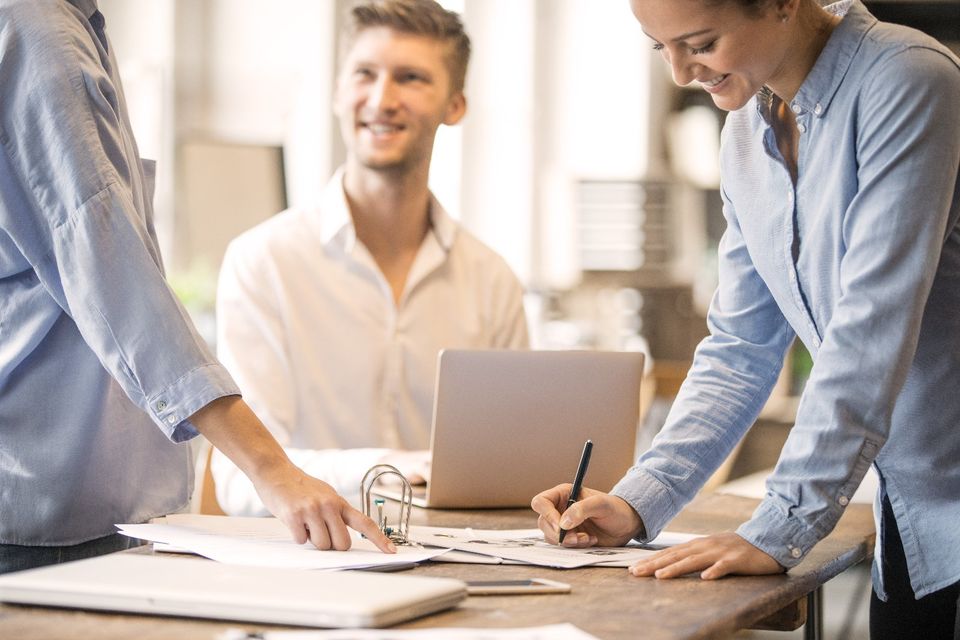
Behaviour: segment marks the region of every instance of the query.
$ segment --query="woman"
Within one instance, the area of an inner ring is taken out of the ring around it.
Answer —
[[[585,490],[581,501],[560,515],[571,487],[561,484],[531,501],[547,539],[557,542],[559,528],[570,529],[565,545],[622,544],[632,538],[651,539],[689,501],[755,420],[777,377],[785,353],[796,336],[807,346],[815,361],[792,431],[757,512],[734,533],[716,535],[663,552],[630,569],[634,575],[667,578],[698,571],[705,580],[727,575],[777,573],[795,565],[833,528],[871,463],[881,479],[877,505],[879,539],[871,614],[872,637],[953,637],[960,581],[960,464],[960,192],[957,185],[960,162],[960,62],[934,40],[907,28],[877,22],[857,0],[822,8],[813,0],[632,0],[633,13],[682,86],[696,81],[728,115],[721,141],[722,193],[728,226],[720,245],[720,282],[708,316],[710,335],[702,342],[661,435],[609,495]]]

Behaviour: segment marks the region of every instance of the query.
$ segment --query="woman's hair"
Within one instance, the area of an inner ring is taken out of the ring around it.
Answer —
[[[746,13],[756,15],[761,13],[770,6],[778,4],[782,0],[703,0],[707,5],[718,6],[732,2],[741,6]]]

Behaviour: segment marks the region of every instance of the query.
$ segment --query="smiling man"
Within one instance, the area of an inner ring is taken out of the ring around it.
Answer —
[[[287,210],[237,238],[227,250],[218,293],[219,354],[245,394],[296,463],[344,491],[356,494],[363,473],[374,463],[391,462],[413,479],[426,477],[437,353],[443,348],[524,348],[528,343],[520,283],[500,257],[456,224],[429,192],[428,177],[435,136],[440,124],[456,125],[467,111],[463,88],[471,46],[459,17],[431,0],[383,0],[356,5],[349,14],[341,51],[342,63],[334,105],[347,151],[346,163],[330,181],[318,208]],[[263,509],[249,482],[226,459],[215,454],[213,468],[219,502],[231,514],[258,514]]]

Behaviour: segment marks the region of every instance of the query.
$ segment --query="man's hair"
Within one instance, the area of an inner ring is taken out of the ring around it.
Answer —
[[[359,34],[368,28],[385,27],[401,33],[425,37],[445,42],[449,45],[446,61],[451,81],[451,89],[455,92],[463,90],[471,49],[470,41],[458,14],[447,10],[433,0],[366,0],[353,6],[346,17],[341,44],[341,55],[345,58]]]

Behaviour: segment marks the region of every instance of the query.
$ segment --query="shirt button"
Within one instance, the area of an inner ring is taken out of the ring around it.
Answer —
[[[169,415],[166,420],[168,424],[173,425],[177,424],[178,420],[178,418],[174,415]]]
[[[796,559],[800,558],[802,554],[802,550],[796,547],[792,547],[790,551],[791,556]]]
[[[798,123],[797,126],[797,128],[800,133],[804,133],[806,130],[806,128],[804,124],[802,123]]]
[[[842,506],[846,507],[849,503],[849,499],[847,496],[841,495],[838,499],[838,503]]]
[[[821,104],[817,103],[814,108],[814,112],[815,114],[819,115],[821,114],[823,109]]]
[[[167,403],[165,401],[161,400],[156,403],[155,407],[157,411],[162,411],[167,407]]]
[[[802,112],[802,107],[798,104],[795,103],[791,105],[791,108],[794,113],[798,114]]]

